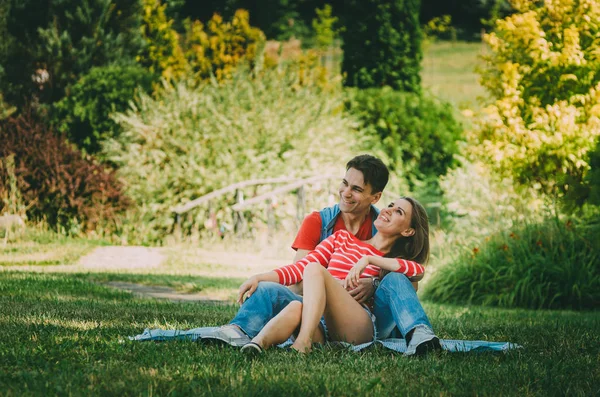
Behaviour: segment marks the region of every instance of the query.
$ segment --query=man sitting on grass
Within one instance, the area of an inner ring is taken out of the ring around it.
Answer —
[[[373,224],[379,212],[373,205],[378,202],[389,179],[389,171],[380,159],[369,155],[360,155],[347,162],[346,172],[339,189],[339,204],[308,215],[303,222],[292,247],[297,250],[294,262],[303,258],[323,240],[339,230],[346,230],[353,234],[360,240],[368,240],[377,232]],[[348,291],[357,302],[363,303],[374,296],[374,311],[379,339],[394,337],[405,337],[408,347],[405,354],[409,355],[423,353],[429,350],[440,348],[439,340],[433,332],[431,324],[420,303],[416,294],[416,288],[405,275],[398,273],[389,273],[383,279],[371,278],[361,279],[359,286]],[[241,306],[237,314],[229,325],[221,327],[209,335],[203,336],[203,340],[219,340],[237,346],[244,345],[257,335],[266,324],[291,302],[302,301],[301,292],[301,285],[296,285],[293,291],[286,287],[277,283],[261,282],[256,289]]]

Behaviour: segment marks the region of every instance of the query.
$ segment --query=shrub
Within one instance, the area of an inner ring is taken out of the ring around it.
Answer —
[[[297,177],[302,175],[325,174],[339,170],[339,160],[351,157],[350,146],[355,144],[349,133],[352,125],[342,112],[342,96],[340,91],[325,92],[315,87],[299,84],[298,73],[266,69],[257,79],[245,68],[235,71],[232,78],[220,83],[213,79],[195,88],[182,82],[162,90],[158,99],[142,94],[134,109],[116,117],[124,132],[106,146],[105,155],[119,166],[119,175],[127,182],[128,192],[137,205],[137,221],[144,224],[148,230],[137,229],[135,238],[148,242],[161,241],[173,226],[172,208],[218,189],[248,179],[281,176]],[[213,212],[224,212],[232,203],[224,198],[211,203]],[[191,229],[201,230],[206,219],[193,219]]]
[[[453,250],[455,242],[479,241],[483,236],[487,236],[512,227],[515,223],[530,222],[540,218],[544,202],[534,189],[516,189],[513,182],[510,178],[503,178],[494,173],[489,165],[479,162],[472,162],[463,157],[457,156],[461,166],[451,170],[445,175],[441,177],[439,182],[443,195],[442,217],[450,242],[448,250]]]
[[[587,161],[590,167],[590,168],[583,180],[573,181],[570,183],[570,187],[565,196],[565,201],[566,209],[570,211],[580,210],[581,208],[587,204],[596,206],[600,206],[600,137],[596,143],[595,149],[588,152],[588,157]]]
[[[346,76],[346,85],[360,88],[379,87],[387,85],[399,90],[414,92],[420,92],[420,63],[422,58],[421,39],[422,41],[419,19],[420,0],[352,0],[343,7],[342,22],[346,28],[342,35],[344,55],[342,69]]]
[[[213,74],[219,80],[230,77],[238,64],[243,63],[247,65],[253,65],[265,41],[264,33],[259,29],[250,26],[249,21],[250,17],[247,11],[241,9],[236,11],[231,21],[226,23],[220,15],[215,14],[205,27],[200,21],[186,22],[186,33],[184,43],[186,59],[192,71],[198,80],[208,79]]]
[[[121,193],[121,185],[115,178],[114,173],[95,163],[91,157],[83,158],[79,152],[66,143],[65,139],[52,133],[44,124],[37,121],[30,115],[25,114],[15,118],[10,118],[0,121],[0,159],[7,159],[14,155],[14,175],[21,199],[28,208],[27,215],[30,220],[45,220],[50,226],[68,231],[89,230],[116,221],[118,215],[126,208],[128,201]],[[8,196],[12,177],[8,173],[10,167],[0,167],[0,197]],[[0,202],[0,213],[5,203]]]
[[[572,220],[564,222],[552,217],[539,223],[522,225],[509,231],[499,233],[489,238],[480,246],[463,247],[462,253],[451,263],[438,270],[428,284],[424,292],[426,298],[437,302],[488,305],[506,307],[520,307],[534,309],[596,309],[600,303],[600,254],[597,249],[597,243],[600,239],[600,224],[578,224]]]
[[[181,78],[185,74],[187,66],[183,53],[179,43],[179,37],[176,31],[172,28],[173,20],[168,18],[165,12],[167,4],[161,4],[161,0],[143,0],[143,17],[142,32],[147,44],[142,54],[138,58],[138,62],[155,74],[159,75],[168,80]]]
[[[358,119],[365,131],[371,138],[372,148],[382,150],[388,159],[387,163],[391,172],[401,174],[414,184],[415,180],[435,179],[444,174],[455,164],[454,155],[458,153],[457,141],[462,138],[462,129],[460,124],[454,119],[452,106],[425,95],[393,91],[389,86],[381,89],[347,90],[346,110]]]
[[[573,185],[584,179],[589,167],[587,156],[600,132],[600,42],[597,38],[600,33],[600,4],[596,0],[574,1],[568,0],[529,2],[516,0],[512,2],[518,13],[497,22],[495,32],[484,37],[490,48],[490,55],[485,57],[486,65],[482,71],[482,83],[496,100],[485,111],[480,123],[470,136],[470,150],[504,175],[510,177],[523,186],[535,186],[547,194],[562,195]]]
[[[93,68],[68,90],[69,94],[55,105],[53,111],[54,124],[58,131],[65,133],[70,140],[89,153],[99,152],[101,141],[114,136],[118,133],[118,125],[109,117],[112,113],[125,111],[134,97],[138,88],[147,93],[151,91],[154,76],[141,66],[133,65],[111,65]]]

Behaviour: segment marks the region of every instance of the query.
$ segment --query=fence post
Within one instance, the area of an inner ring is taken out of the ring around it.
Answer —
[[[275,223],[273,207],[273,202],[271,198],[266,199],[267,209],[267,217],[268,233],[269,237],[273,237],[275,230]]]
[[[306,205],[305,192],[304,185],[303,185],[298,189],[297,194],[297,207],[296,205],[297,213],[297,219],[299,223],[302,222],[304,216],[306,212]]]
[[[245,220],[243,216],[242,211],[236,211],[234,217],[235,218],[234,225],[234,232],[239,235],[243,233],[245,228]],[[241,204],[244,200],[243,191],[240,189],[236,189],[235,196],[236,194],[236,204]]]

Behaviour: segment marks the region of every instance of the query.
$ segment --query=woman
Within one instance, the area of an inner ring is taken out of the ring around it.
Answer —
[[[288,285],[304,280],[304,302],[292,302],[267,324],[251,342],[243,347],[243,352],[259,352],[272,345],[286,340],[300,327],[291,349],[304,353],[309,352],[313,343],[321,343],[327,340],[360,344],[373,340],[376,334],[373,318],[368,308],[356,302],[345,289],[356,287],[359,277],[376,277],[380,271],[404,273],[408,278],[422,275],[423,267],[412,259],[425,264],[429,256],[428,222],[426,213],[422,206],[414,199],[403,197],[394,201],[380,213],[374,224],[379,232],[369,240],[362,242],[346,231],[340,230],[322,242],[313,252],[294,264],[251,277],[240,286],[238,298],[240,304],[246,292],[250,297],[262,280]],[[322,316],[324,320],[323,327],[319,327]]]

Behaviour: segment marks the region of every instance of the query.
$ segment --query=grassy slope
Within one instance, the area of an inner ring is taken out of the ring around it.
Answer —
[[[483,63],[478,57],[486,48],[480,43],[454,42],[433,42],[426,47],[422,64],[422,83],[425,88],[442,99],[451,103],[457,108],[479,109],[480,105],[477,98],[486,96],[486,92],[479,84],[479,77],[475,72],[475,67]]]
[[[600,356],[600,313],[545,312],[425,305],[441,337],[511,341],[524,345],[525,349],[505,354],[448,354],[411,360],[381,349],[359,354],[344,352],[318,352],[306,358],[283,351],[271,351],[255,362],[246,361],[236,350],[187,342],[152,343],[128,342],[125,336],[140,333],[145,326],[180,329],[221,324],[233,317],[236,307],[170,303],[132,298],[129,294],[113,291],[89,282],[90,275],[36,274],[1,272],[0,277],[0,358],[0,389],[3,395],[82,395],[155,395],[178,394],[253,395],[358,394],[394,395],[407,394],[550,395],[591,395],[599,393],[600,375],[597,363]]]

